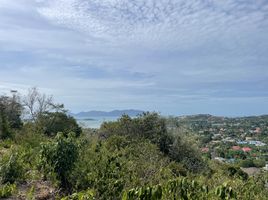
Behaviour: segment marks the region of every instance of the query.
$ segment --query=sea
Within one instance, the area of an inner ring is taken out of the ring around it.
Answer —
[[[103,122],[115,121],[120,117],[94,117],[90,118],[76,118],[77,121],[80,126],[84,128],[96,128],[94,129],[100,128],[100,127]]]

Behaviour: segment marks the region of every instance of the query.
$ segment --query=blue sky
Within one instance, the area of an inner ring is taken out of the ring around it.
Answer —
[[[159,111],[163,114],[173,114],[177,115],[203,113],[232,116],[268,114],[268,0],[262,0],[110,0],[0,0],[0,94],[8,94],[9,89],[18,89],[23,95],[28,87],[37,86],[43,92],[54,95],[56,101],[64,103],[67,108],[74,112],[85,110],[109,110],[130,108],[155,111]]]

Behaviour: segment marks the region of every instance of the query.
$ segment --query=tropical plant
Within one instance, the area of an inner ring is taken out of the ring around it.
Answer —
[[[76,140],[75,138],[75,134],[73,133],[69,133],[67,137],[62,133],[58,133],[55,139],[51,141],[46,143],[42,143],[40,155],[42,168],[46,174],[50,172],[47,170],[51,170],[56,174],[56,178],[60,181],[60,186],[64,189],[70,189],[69,186],[70,184],[68,180],[68,177],[72,169],[73,169],[78,158],[79,152],[79,145]]]
[[[16,192],[17,188],[15,184],[11,184],[7,183],[7,184],[0,186],[0,198],[7,198],[11,196]]]
[[[12,184],[16,181],[18,181],[23,179],[25,175],[25,171],[23,167],[23,161],[18,153],[13,153],[13,152],[9,155],[7,155],[3,157],[0,163],[0,174],[1,182],[4,183],[10,183]]]

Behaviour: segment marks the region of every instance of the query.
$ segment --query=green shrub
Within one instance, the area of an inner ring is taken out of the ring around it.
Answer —
[[[86,190],[88,191],[82,191],[77,193],[73,193],[73,194],[66,197],[61,198],[61,200],[92,200],[96,199],[94,197],[94,191],[90,190]]]
[[[45,135],[36,132],[35,129],[34,124],[30,123],[26,123],[23,127],[21,132],[20,133],[15,135],[14,140],[17,145],[20,145],[30,149],[31,148],[40,148],[40,144],[48,139],[47,138]]]
[[[104,140],[98,140],[90,139],[84,148],[84,151],[82,151],[75,167],[72,171],[70,178],[74,191],[83,191],[89,188],[94,189],[96,199],[104,200],[109,199],[116,200],[121,198],[123,190],[133,188],[150,183],[153,184],[157,184],[176,177],[182,174],[186,174],[186,170],[182,166],[175,162],[170,166],[170,160],[161,153],[155,144],[153,144],[147,140],[138,139],[134,140],[135,139],[130,140],[126,137],[122,136],[112,136]]]
[[[63,112],[46,112],[38,117],[37,121],[37,125],[41,132],[48,136],[54,136],[59,132],[61,132],[66,135],[70,132],[74,132],[77,137],[82,133],[82,129],[79,126],[74,118],[70,116]]]
[[[7,140],[2,140],[0,143],[0,149],[2,147],[6,149],[12,148],[11,147],[13,143],[14,142],[10,139],[5,139]]]
[[[0,103],[0,139],[5,139],[10,138],[12,137],[12,133],[8,122],[6,114],[2,105]]]
[[[165,119],[161,117],[158,113],[152,112],[154,113],[147,112],[140,115],[135,118],[131,118],[127,115],[124,115],[115,122],[106,122],[101,125],[100,132],[107,137],[113,135],[129,136],[129,138],[138,138],[147,139],[158,146],[160,150],[164,153],[168,153],[169,149],[169,146],[172,142],[171,138],[167,131],[166,122],[165,124]]]
[[[183,164],[185,168],[192,172],[197,173],[198,173],[207,169],[207,165],[202,158],[200,152],[189,143],[186,139],[182,139],[180,135],[176,135],[175,137],[174,135],[174,139],[173,143],[170,148],[169,157],[173,160],[177,162],[179,162]]]
[[[207,167],[205,163],[197,149],[193,148],[192,145],[183,139],[178,135],[170,133],[167,128],[166,124],[166,120],[159,115],[159,114],[154,112],[152,113],[147,112],[142,114],[135,118],[131,118],[125,114],[115,122],[104,123],[101,125],[100,132],[103,135],[107,137],[111,137],[115,135],[124,136],[130,141],[139,140],[145,140],[149,141],[157,146],[160,151],[174,161],[182,163],[184,166],[186,168],[192,172],[199,172],[203,170]],[[117,142],[121,141],[117,137]],[[124,145],[123,143],[118,145]]]
[[[243,180],[247,180],[248,178],[248,174],[242,171],[239,167],[229,166],[229,168],[228,166],[226,170],[227,174],[231,177],[235,177],[240,178]]]
[[[7,198],[11,196],[15,193],[17,189],[15,184],[8,184],[10,183],[6,184],[2,186],[0,186],[0,198]]]
[[[239,164],[240,167],[246,168],[255,167],[255,165],[252,159],[245,159],[247,160],[242,160]]]
[[[193,200],[198,199],[203,200],[208,199],[209,195],[208,193],[209,191],[208,187],[206,185],[202,185],[196,181],[194,180],[190,180],[186,178],[181,179],[171,180],[166,183],[153,186],[145,186],[127,191],[125,191],[123,195],[122,200],[135,200],[133,199],[142,200],[151,200],[174,199]]]
[[[22,126],[21,116],[22,110],[22,106],[19,102],[18,98],[16,96],[10,97],[4,96],[0,96],[0,139],[5,139],[14,137],[13,136],[13,130],[16,129],[20,129]]]
[[[253,162],[255,166],[256,167],[260,168],[264,167],[266,163],[265,160],[259,159],[255,160],[253,160]]]
[[[11,183],[11,184],[17,181],[23,180],[25,173],[25,171],[23,167],[23,162],[18,153],[11,153],[11,155],[6,156],[2,158],[0,165],[0,170],[1,182],[4,183]]]
[[[48,173],[49,170],[51,170],[56,174],[56,178],[60,181],[60,186],[64,189],[68,189],[70,184],[68,180],[68,177],[72,169],[73,169],[78,158],[79,152],[79,146],[77,142],[73,133],[68,134],[66,138],[62,133],[58,133],[55,139],[49,142],[41,144],[41,160],[42,168],[45,169],[45,173]]]

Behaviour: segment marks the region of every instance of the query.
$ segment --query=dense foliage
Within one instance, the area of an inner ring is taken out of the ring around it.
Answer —
[[[43,133],[49,136],[54,136],[58,133],[61,132],[66,135],[70,132],[76,133],[74,134],[77,136],[79,136],[81,134],[82,130],[79,126],[74,118],[68,115],[64,112],[45,112],[37,118],[37,120],[39,127]]]
[[[24,177],[24,174],[23,163],[21,159],[17,153],[11,153],[11,155],[6,156],[2,157],[1,161],[0,174],[1,178],[1,182],[5,184],[6,183],[12,183],[12,185],[15,181],[20,180]]]
[[[20,105],[19,100],[17,96],[13,95],[13,97],[1,96],[0,97],[0,139],[4,139],[11,138],[12,136],[12,129],[19,129],[22,127],[22,123],[21,116],[23,108],[21,104]]]
[[[182,163],[187,169],[193,172],[199,172],[206,169],[206,166],[199,153],[196,149],[192,147],[190,143],[185,140],[178,134],[174,134],[168,131],[166,124],[166,120],[157,113],[145,113],[142,115],[140,115],[135,118],[131,118],[128,116],[123,116],[115,122],[107,122],[102,125],[100,129],[102,136],[106,138],[112,135],[122,135],[127,137],[130,141],[133,139],[147,140],[156,145],[160,151],[174,161]]]
[[[55,173],[57,178],[60,182],[60,186],[64,188],[64,189],[68,189],[70,184],[68,178],[70,172],[73,168],[78,157],[78,145],[75,140],[74,134],[70,133],[68,136],[64,136],[62,133],[58,133],[58,134],[55,139],[55,140],[44,143],[41,144],[41,149],[40,153],[42,169],[43,168],[46,174],[51,172],[46,170],[48,169]]]
[[[197,126],[193,125],[193,129],[188,129],[176,119],[166,119],[155,113],[145,113],[134,118],[124,115],[116,121],[103,123],[99,130],[81,129],[73,117],[68,116],[61,106],[57,107],[52,101],[52,99],[40,94],[36,90],[32,90],[29,97],[25,99],[26,110],[33,115],[30,120],[21,123],[21,114],[23,107],[18,98],[2,98],[0,104],[0,198],[11,197],[25,199],[66,199],[81,200],[87,199],[114,200],[178,199],[267,199],[268,194],[267,185],[268,174],[264,171],[255,176],[250,176],[244,172],[240,166],[247,167],[263,167],[262,159],[249,160],[246,153],[240,155],[241,159],[245,156],[241,163],[223,163],[211,160],[208,156],[200,153],[200,146],[212,140],[212,136],[205,137],[201,134],[197,134],[193,131]],[[200,122],[197,122],[198,126],[207,126]],[[224,144],[223,148],[228,149],[228,145]],[[10,107],[12,100],[15,107]],[[38,100],[39,104],[33,101]]]

